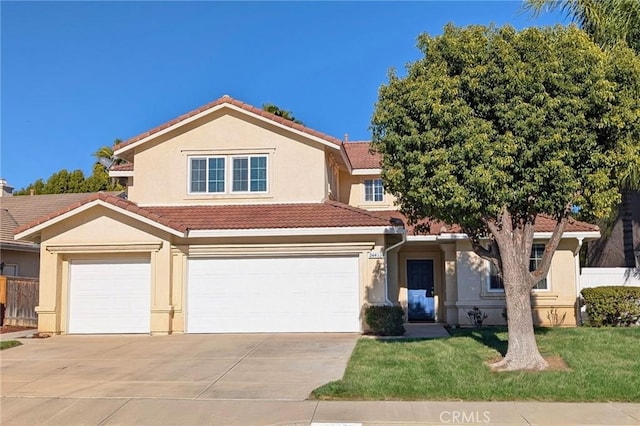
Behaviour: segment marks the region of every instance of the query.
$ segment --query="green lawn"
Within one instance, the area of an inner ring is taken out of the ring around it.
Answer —
[[[8,340],[10,341],[4,341],[0,342],[0,350],[8,349],[14,347],[19,346],[23,343],[18,342],[20,341],[12,340]]]
[[[640,401],[640,328],[582,328],[542,328],[535,332],[543,356],[560,356],[570,369],[561,371],[495,373],[490,371],[485,362],[499,357],[506,349],[507,334],[504,329],[486,328],[481,330],[455,329],[451,337],[431,340],[397,340],[379,341],[371,339],[360,339],[352,355],[343,379],[323,385],[311,394],[318,399],[393,400],[527,400],[554,401]]]

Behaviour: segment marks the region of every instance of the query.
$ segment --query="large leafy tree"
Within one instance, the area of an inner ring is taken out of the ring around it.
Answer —
[[[536,15],[546,11],[561,9],[591,36],[596,43],[607,49],[612,47],[619,43],[624,42],[638,54],[640,54],[640,0],[525,0],[525,9],[531,11]],[[624,262],[627,267],[632,267],[636,265],[633,240],[632,209],[634,195],[640,188],[640,140],[637,140],[634,152],[629,152],[629,157],[636,160],[629,163],[623,172],[620,184],[620,190],[622,198],[620,209],[610,216],[597,221],[606,234],[610,234],[618,218],[623,222],[623,242]],[[594,243],[594,249],[590,256],[596,258],[601,255],[601,251],[606,248],[606,243],[602,240]]]
[[[407,66],[407,76],[401,77],[391,71],[388,84],[381,86],[372,121],[373,149],[381,153],[385,187],[396,196],[402,210],[413,223],[428,217],[459,224],[467,235],[476,254],[492,262],[503,278],[508,316],[508,351],[504,358],[492,366],[498,370],[543,369],[548,365],[538,351],[533,328],[530,295],[531,289],[548,274],[551,259],[575,208],[600,216],[607,214],[619,199],[619,170],[627,165],[626,151],[640,131],[640,63],[631,50],[622,45],[605,52],[576,27],[532,28],[519,32],[508,26],[501,28],[475,26],[463,29],[447,25],[442,36],[419,35],[418,46],[425,57]],[[529,262],[536,220],[542,214],[555,219],[555,228],[546,245],[542,260],[536,270],[529,271]]]

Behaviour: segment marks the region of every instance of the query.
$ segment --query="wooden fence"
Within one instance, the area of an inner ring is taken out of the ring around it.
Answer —
[[[4,304],[4,318],[2,322],[3,325],[23,326],[28,326],[37,327],[37,315],[34,308],[38,305],[39,293],[39,280],[35,278],[0,276],[0,303]]]

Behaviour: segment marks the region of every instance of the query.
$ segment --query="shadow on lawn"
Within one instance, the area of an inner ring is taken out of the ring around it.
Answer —
[[[449,331],[452,337],[470,337],[474,339],[478,342],[486,346],[499,352],[503,356],[507,354],[508,342],[507,331],[506,327],[482,327],[484,328],[462,329],[450,329]],[[547,328],[535,328],[535,335],[545,334],[549,331]]]

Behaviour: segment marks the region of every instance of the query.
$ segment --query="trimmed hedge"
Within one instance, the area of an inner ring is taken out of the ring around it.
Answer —
[[[381,336],[400,336],[405,333],[405,329],[403,325],[404,321],[404,312],[401,306],[368,306],[365,311],[365,319],[373,334]]]
[[[589,319],[590,325],[595,327],[606,326],[630,326],[639,324],[640,320],[640,287],[610,286],[601,286],[603,287],[585,288],[581,292],[586,304],[586,309]]]

